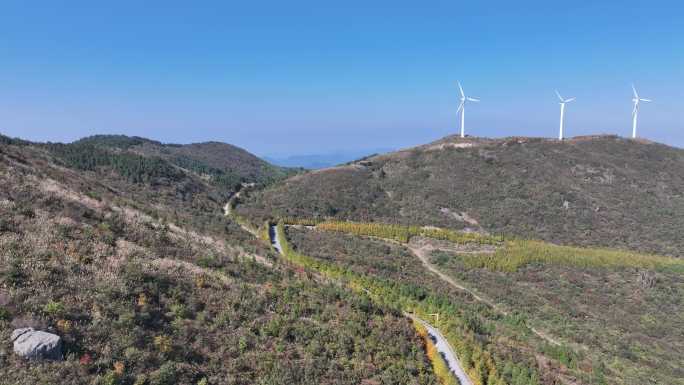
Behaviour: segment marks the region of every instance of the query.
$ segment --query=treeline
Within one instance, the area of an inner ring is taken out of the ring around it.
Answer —
[[[492,253],[469,254],[462,256],[468,267],[512,272],[530,263],[544,263],[586,268],[605,268],[628,267],[654,269],[671,267],[684,269],[684,260],[676,258],[638,253],[624,250],[613,249],[587,248],[557,245],[541,241],[518,239],[506,239],[502,233],[499,237],[460,232],[441,228],[397,225],[376,223],[362,223],[339,221],[326,221],[318,223],[314,220],[290,219],[288,224],[300,224],[315,225],[317,229],[347,233],[363,236],[371,236],[406,243],[413,237],[417,236],[447,241],[457,244],[501,245]]]
[[[120,150],[127,151],[134,147],[139,147],[147,155],[156,155],[174,165],[204,176],[208,176],[213,184],[235,191],[240,184],[253,182],[261,186],[265,186],[294,173],[297,170],[281,168],[262,162],[255,166],[251,158],[239,155],[235,156],[230,148],[221,150],[211,149],[199,149],[195,150],[191,148],[187,151],[179,151],[185,145],[173,144],[164,144],[160,142],[139,137],[130,137],[123,135],[96,135],[85,138],[73,143],[73,145],[91,145],[116,151]],[[218,159],[225,166],[212,166],[208,158]],[[228,151],[225,155],[222,151]],[[229,159],[227,163],[225,157]]]
[[[13,145],[28,145],[31,143],[29,142],[21,139],[13,138],[0,134],[0,144]]]
[[[125,135],[92,135],[94,136],[85,137],[73,143],[76,144],[86,144],[120,148],[124,150],[130,149],[132,147],[141,145],[148,143],[161,146],[161,142],[151,140],[135,136],[130,137]]]
[[[429,314],[440,313],[439,321],[435,323],[445,337],[456,350],[460,360],[473,384],[478,385],[497,385],[514,384],[539,385],[539,375],[535,370],[501,357],[495,358],[487,349],[484,342],[480,340],[461,314],[461,309],[446,296],[429,293],[419,287],[391,280],[386,280],[356,273],[334,264],[307,256],[292,249],[285,234],[284,226],[281,221],[277,227],[277,235],[282,247],[285,259],[296,265],[314,270],[328,278],[344,282],[355,291],[367,294],[374,302],[405,312],[427,318]],[[525,372],[525,378],[509,378],[504,374],[505,370],[520,376]]]
[[[418,236],[448,241],[458,244],[467,244],[496,245],[501,244],[504,240],[503,236],[497,237],[489,236],[476,233],[467,233],[438,228],[377,223],[366,223],[339,221],[326,221],[316,225],[317,228],[322,230],[342,232],[365,236],[372,236],[381,238],[390,239],[403,243],[408,243],[412,237]]]
[[[165,178],[176,182],[183,178],[183,173],[159,157],[147,157],[127,152],[119,152],[111,151],[95,145],[84,143],[74,143],[72,144],[47,144],[46,147],[69,167],[87,171],[96,171],[101,168],[111,168],[132,183],[148,183],[156,179]]]
[[[325,220],[318,219],[312,218],[305,218],[287,217],[283,217],[279,221],[287,225],[313,226],[316,226],[321,223],[325,222]]]
[[[462,257],[467,267],[513,272],[525,265],[532,263],[543,263],[578,267],[583,268],[610,268],[627,267],[651,269],[672,268],[684,269],[684,260],[670,257],[636,253],[630,251],[611,249],[585,248],[556,245],[540,241],[530,240],[506,241],[505,247],[499,248],[493,253],[487,254],[463,255]]]

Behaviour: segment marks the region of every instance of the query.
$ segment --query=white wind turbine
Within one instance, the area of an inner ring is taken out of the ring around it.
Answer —
[[[565,99],[560,95],[558,91],[556,91],[556,95],[557,95],[560,101],[560,125],[559,140],[563,140],[564,136],[563,134],[564,124],[564,114],[565,104],[573,101],[577,98],[574,97],[566,99]]]
[[[633,125],[632,138],[636,138],[637,126],[638,113],[639,109],[639,104],[641,101],[646,102],[650,102],[653,100],[642,98],[640,98],[634,85],[632,83],[632,87],[634,96],[633,100],[634,106],[632,114],[633,120]]]
[[[461,96],[460,100],[461,102],[457,111],[461,113],[461,130],[460,135],[463,139],[465,136],[464,121],[465,105],[467,101],[474,102],[479,102],[480,100],[479,98],[469,97],[466,96],[459,81],[458,84]]]

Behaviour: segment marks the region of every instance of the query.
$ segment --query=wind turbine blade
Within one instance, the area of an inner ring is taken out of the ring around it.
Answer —
[[[471,97],[467,97],[467,100],[470,101],[475,102],[479,102],[480,100],[479,98]]]
[[[458,113],[464,108],[464,104],[466,104],[462,101],[459,106],[456,112]]]
[[[561,102],[563,102],[564,101],[562,97],[558,91],[556,90],[555,92]]]
[[[638,109],[638,103],[635,103],[632,113],[633,116],[637,113]]]
[[[635,99],[638,99],[639,97],[635,87],[633,83],[632,86],[632,88]]]
[[[567,99],[564,101],[565,103],[574,101],[575,99],[576,101],[576,97],[572,97],[572,98]]]
[[[652,102],[652,100],[650,99],[641,98],[638,100],[642,101],[647,102]]]
[[[462,87],[460,83],[460,80],[458,83],[459,88],[462,98],[465,98],[465,95]]]

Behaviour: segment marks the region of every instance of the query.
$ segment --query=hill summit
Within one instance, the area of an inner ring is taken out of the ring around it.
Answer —
[[[537,138],[515,137],[499,139],[447,137],[429,144],[363,159],[345,165],[294,176],[263,191],[255,192],[241,209],[244,214],[260,220],[270,217],[336,218],[348,220],[430,225],[481,232],[500,233],[567,244],[616,247],[674,255],[678,255],[684,246],[684,240],[680,235],[684,227],[684,150],[643,140],[635,140],[605,135],[572,138],[564,141]]]
[[[229,144],[215,141],[182,145],[178,144],[164,144],[160,142],[140,137],[130,137],[122,135],[96,135],[81,139],[69,145],[73,147],[95,147],[113,149],[134,153],[148,157],[160,158],[175,165],[220,181],[228,187],[242,183],[252,183],[265,184],[285,176],[290,170],[270,164],[253,154],[239,147]]]

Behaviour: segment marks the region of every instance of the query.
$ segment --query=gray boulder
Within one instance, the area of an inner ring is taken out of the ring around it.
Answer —
[[[14,345],[14,352],[21,357],[32,360],[40,360],[44,359],[53,360],[62,360],[62,342],[60,337],[54,334],[41,331],[37,331],[32,328],[23,328],[14,330],[11,335],[11,339]]]

